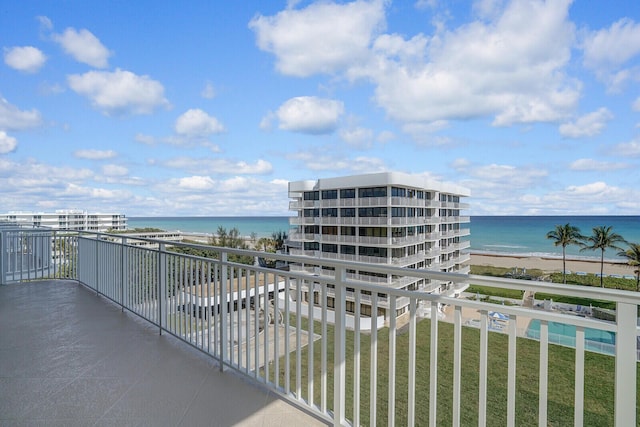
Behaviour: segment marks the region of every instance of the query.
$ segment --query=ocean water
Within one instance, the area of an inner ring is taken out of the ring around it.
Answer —
[[[548,232],[554,230],[556,225],[563,225],[568,223],[579,228],[583,235],[591,235],[593,227],[602,226],[611,226],[613,232],[619,234],[629,242],[640,243],[640,216],[472,216],[470,225],[471,233],[471,251],[488,253],[548,256],[562,256],[562,248],[553,245],[553,241],[546,238]],[[588,251],[581,252],[579,247],[571,245],[566,248],[567,255],[576,258],[600,258],[600,252]],[[606,249],[604,258],[615,260],[617,251],[612,249]]]
[[[236,227],[242,236],[250,236],[253,232],[259,237],[270,237],[274,232],[283,231],[288,233],[290,228],[289,221],[289,217],[266,216],[268,217],[132,217],[128,218],[128,228],[144,228],[146,227],[157,228],[169,231],[178,231],[192,233],[196,233],[215,234],[219,227],[226,228],[228,231]]]
[[[562,252],[561,247],[555,247],[551,240],[546,239],[546,234],[557,226],[568,223],[579,228],[583,234],[590,235],[593,227],[600,226],[612,226],[613,231],[619,234],[629,242],[640,243],[640,216],[471,216],[470,229],[471,251],[496,254],[534,255],[539,256],[561,256]],[[178,230],[184,232],[215,234],[219,226],[227,229],[238,228],[241,235],[248,236],[255,232],[258,237],[269,237],[275,231],[289,231],[289,216],[271,216],[268,217],[128,217],[128,228],[137,228],[152,227],[172,231]],[[580,252],[577,246],[568,246],[567,251],[568,256],[580,258],[599,258],[600,254],[592,251]],[[606,259],[616,259],[616,251],[610,249],[605,252]]]

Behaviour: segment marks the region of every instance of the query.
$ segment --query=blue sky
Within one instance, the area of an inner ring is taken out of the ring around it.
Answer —
[[[129,216],[191,216],[286,215],[288,211],[287,181],[384,171],[402,171],[462,185],[471,190],[469,215],[639,215],[640,209],[640,8],[632,1],[607,2],[567,1],[438,1],[269,2],[23,1],[0,4],[0,201],[3,211],[50,211],[63,208],[122,212]]]

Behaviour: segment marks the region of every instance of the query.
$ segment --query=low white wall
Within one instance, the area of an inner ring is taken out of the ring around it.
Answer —
[[[360,316],[360,331],[372,331],[372,317],[364,317]],[[355,316],[350,314],[346,314],[346,329],[355,330]],[[321,321],[322,319],[322,308],[314,305],[313,310],[313,316],[314,320]],[[326,314],[328,323],[335,324],[335,311],[328,308]],[[378,330],[384,326],[384,316],[378,316],[375,321]],[[307,317],[308,311],[308,304],[304,302],[301,302],[302,309],[301,310],[303,316]],[[284,307],[285,301],[284,295],[280,294],[279,297],[279,307]],[[289,304],[296,304],[296,301],[290,299]]]

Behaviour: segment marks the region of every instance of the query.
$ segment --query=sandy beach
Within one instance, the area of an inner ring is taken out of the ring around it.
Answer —
[[[488,266],[514,268],[540,269],[546,272],[558,272],[562,271],[562,258],[552,258],[529,256],[501,255],[495,255],[472,253],[469,265]],[[573,259],[567,258],[566,263],[567,270],[573,272],[581,272],[595,274],[600,272],[600,262],[596,260]],[[623,263],[607,262],[605,259],[604,270],[604,275],[633,275],[634,269]]]

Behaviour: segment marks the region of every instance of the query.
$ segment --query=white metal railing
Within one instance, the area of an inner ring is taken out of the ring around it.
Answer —
[[[292,268],[310,261],[305,257],[269,253],[269,257],[294,264],[289,272],[252,265],[253,258],[265,255],[259,252],[155,241],[157,248],[131,246],[123,235],[53,233],[45,239],[51,244],[51,269],[37,277],[26,274],[17,281],[56,277],[75,279],[121,306],[156,325],[161,333],[169,333],[218,360],[222,369],[236,370],[269,387],[273,392],[337,425],[420,424],[461,424],[465,417],[477,418],[479,426],[497,424],[515,425],[523,421],[515,411],[523,405],[538,415],[538,425],[564,424],[548,417],[549,367],[553,362],[551,322],[571,325],[576,328],[574,368],[574,425],[589,424],[590,408],[584,390],[589,346],[584,332],[590,329],[615,333],[613,387],[609,396],[615,412],[607,423],[619,426],[636,425],[637,317],[640,294],[633,292],[401,268],[384,265],[313,259],[314,268]],[[517,306],[504,306],[416,291],[410,291],[350,279],[348,271],[364,271],[430,281],[429,289],[441,283],[456,290],[470,281],[477,285],[611,301],[617,305],[616,322],[605,322],[555,311],[538,310]],[[540,323],[537,399],[521,394],[518,377],[519,321],[533,318]],[[464,354],[477,351],[477,365],[470,367],[463,365],[463,321],[468,311],[477,314],[479,348],[465,347]],[[506,398],[492,396],[487,377],[496,369],[492,360],[506,356]],[[10,235],[2,231],[2,254],[16,254],[16,242],[30,241],[29,232],[19,231]],[[495,330],[497,308],[505,341],[506,355],[498,355],[496,347],[489,351],[489,331]],[[452,324],[446,327],[437,315],[446,304]],[[463,383],[463,371],[471,368],[478,382]],[[446,342],[452,342],[452,356],[445,360],[446,349],[440,347]],[[179,249],[209,254],[205,257],[175,252]],[[452,370],[443,375],[440,370],[444,361],[452,364]],[[333,271],[333,275],[313,276],[313,271]],[[399,307],[407,310],[399,319],[394,315]],[[444,385],[449,383],[452,395],[442,393]],[[421,353],[425,338],[429,343],[429,350]],[[430,311],[432,321],[420,321]],[[472,400],[471,406],[462,401],[463,395]],[[399,334],[401,320],[404,325],[405,334]],[[494,419],[496,408],[503,413]]]

